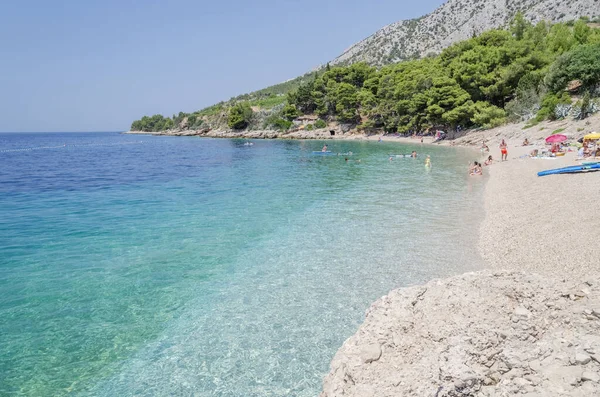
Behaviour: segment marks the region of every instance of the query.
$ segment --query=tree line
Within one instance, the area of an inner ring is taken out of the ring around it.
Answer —
[[[585,19],[569,23],[550,24],[542,21],[533,26],[518,13],[507,29],[490,30],[470,39],[454,44],[437,55],[375,68],[363,63],[325,68],[311,77],[305,77],[300,85],[287,93],[286,103],[276,107],[261,127],[277,129],[290,129],[292,120],[302,114],[316,114],[322,119],[355,125],[360,129],[376,129],[392,132],[425,131],[432,128],[453,129],[474,127],[491,128],[509,121],[534,120],[563,117],[567,114],[583,117],[599,108],[592,98],[600,96],[600,30],[591,28]],[[253,123],[253,112],[248,101],[241,100],[227,106],[220,104],[220,109],[227,112],[228,126],[233,129],[246,129]],[[176,120],[156,115],[135,121],[132,126],[144,131],[172,128]],[[572,80],[578,80],[583,98],[574,105],[565,89]]]

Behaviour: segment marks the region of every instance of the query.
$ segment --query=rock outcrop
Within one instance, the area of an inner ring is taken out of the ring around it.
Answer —
[[[594,18],[600,16],[600,4],[595,0],[571,0],[567,1],[555,0],[450,0],[433,12],[421,18],[401,21],[386,26],[371,36],[352,46],[341,55],[333,60],[330,64],[348,64],[363,61],[373,65],[382,65],[439,52],[452,44],[491,29],[507,26],[518,11],[522,12],[526,18],[534,23],[543,20],[554,22],[562,22],[577,19],[582,16]]]
[[[539,276],[515,272],[494,272],[487,271],[433,281],[425,285],[395,290],[372,305],[367,312],[365,321],[356,334],[347,340],[332,361],[330,373],[325,379],[321,397],[429,396],[434,397],[481,396],[494,397],[520,395],[532,397],[565,396],[600,396],[600,279],[595,278],[574,286],[568,282],[550,280]]]

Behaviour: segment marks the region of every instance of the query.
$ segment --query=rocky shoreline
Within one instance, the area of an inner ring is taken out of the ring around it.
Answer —
[[[242,131],[224,130],[173,130],[157,132],[129,131],[124,133],[127,134],[158,135],[163,136],[192,136],[214,138],[241,139],[334,139],[347,139],[352,137],[365,136],[361,134],[344,133],[340,128],[330,129],[318,129],[311,131],[302,130],[287,132],[272,130],[246,130]],[[330,133],[334,130],[334,136]]]
[[[123,132],[127,134],[165,136],[179,136],[236,139],[267,139],[332,140],[336,139],[347,140],[377,140],[418,143],[421,139],[414,139],[408,136],[386,135],[381,131],[373,131],[367,134],[347,125],[332,124],[326,128],[309,131],[305,130],[284,131],[270,130],[212,130],[204,129],[198,130],[178,129],[156,132],[132,131]],[[559,130],[562,134],[566,134],[574,138],[578,138],[593,131],[600,131],[600,113],[584,120],[568,120],[546,121],[528,129],[526,123],[510,124],[488,130],[467,130],[459,133],[449,134],[448,139],[436,143],[443,145],[474,146],[479,147],[482,141],[495,142],[501,137],[511,140],[518,146],[526,136],[532,142],[540,142],[548,135]],[[424,136],[424,143],[432,143],[432,136]]]

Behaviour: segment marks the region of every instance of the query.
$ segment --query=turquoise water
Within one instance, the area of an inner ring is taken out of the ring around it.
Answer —
[[[317,141],[255,141],[255,146],[244,146],[244,141],[95,134],[0,134],[0,396],[316,396],[331,359],[346,338],[354,333],[370,303],[393,288],[479,268],[477,230],[482,217],[482,180],[465,176],[472,152],[459,149],[367,142],[329,142],[330,151],[356,153],[346,162],[343,156],[320,157],[311,155],[324,144]],[[388,161],[388,154],[414,150],[433,156],[433,170],[423,167],[423,158]]]

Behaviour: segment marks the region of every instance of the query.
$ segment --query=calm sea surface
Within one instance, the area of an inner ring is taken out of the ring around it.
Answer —
[[[245,141],[120,135],[115,133],[0,134],[0,396],[317,396],[333,355],[347,337],[354,333],[370,303],[394,288],[475,269],[481,265],[476,248],[478,227],[483,216],[482,199],[483,179],[469,178],[466,171],[472,152],[459,149],[370,142],[328,142],[332,152],[355,152],[346,163],[344,156],[314,156],[324,143],[316,141],[255,141],[255,146],[244,146]],[[426,170],[423,158],[388,161],[388,153],[408,153],[413,149],[432,156],[433,170]]]

